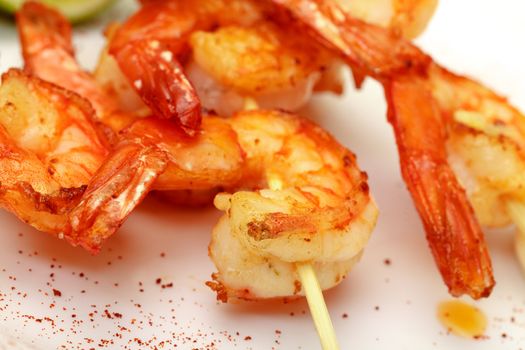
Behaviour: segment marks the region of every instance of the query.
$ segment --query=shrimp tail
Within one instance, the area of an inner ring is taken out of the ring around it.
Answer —
[[[50,47],[55,48],[60,48],[68,55],[74,57],[74,50],[72,44],[72,29],[66,18],[57,11],[38,2],[32,1],[24,2],[24,4],[16,14],[17,27],[19,31],[23,58],[26,64],[25,70],[29,73],[33,73],[32,71],[34,66],[33,62],[35,58],[40,58],[39,53]]]
[[[395,132],[400,159],[402,174],[423,222],[428,242],[440,272],[452,295],[457,296],[467,294],[476,299],[489,296],[494,285],[491,263],[482,231],[475,217],[464,190],[460,185],[447,162],[445,143],[445,127],[438,107],[426,87],[425,82],[417,77],[410,76],[384,84],[388,105],[388,118]]]
[[[179,6],[169,1],[155,1],[144,5],[117,30],[109,45],[109,53],[115,57],[120,68],[130,83],[146,105],[150,107],[157,117],[173,120],[178,123],[188,135],[193,136],[200,126],[201,120],[201,106],[200,101],[194,88],[187,78],[179,61],[181,55],[185,50],[185,46],[171,36],[162,34],[164,26],[170,28],[179,22],[183,14],[179,14]],[[171,33],[185,34],[185,28],[179,28]],[[191,18],[184,18],[185,22],[193,23]]]
[[[142,99],[158,117],[175,120],[188,135],[194,135],[201,123],[201,110],[200,101],[192,85],[187,78],[180,63],[175,58],[173,53],[168,48],[164,48],[162,44],[156,45],[142,42],[129,45],[117,52],[110,49],[110,53],[114,54],[121,69]]]
[[[93,177],[84,195],[78,205],[69,214],[72,230],[71,237],[65,237],[74,245],[79,245],[93,253],[100,251],[102,242],[115,233],[134,208],[143,200],[157,178],[165,169],[167,165],[167,155],[153,144],[145,144],[141,139],[122,140],[115,148],[104,164]]]

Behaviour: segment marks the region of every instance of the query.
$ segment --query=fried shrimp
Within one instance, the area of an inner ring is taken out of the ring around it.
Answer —
[[[245,98],[253,98],[262,108],[296,110],[308,101],[313,91],[342,92],[342,79],[341,62],[322,47],[287,26],[285,30],[274,23],[275,14],[262,2],[247,0],[226,1],[222,0],[194,0],[190,1],[171,0],[163,2],[153,1],[143,1],[144,6],[121,27],[111,41],[110,48],[129,83],[124,85],[121,81],[112,83],[114,92],[119,92],[129,97],[129,90],[134,89],[157,114],[177,118],[190,131],[198,125],[199,102],[207,110],[212,110],[220,115],[227,116],[242,109]],[[437,0],[388,0],[370,3],[360,0],[345,1],[359,18],[388,27],[401,35],[415,36],[425,28],[436,6]],[[107,65],[112,77],[115,65],[110,58],[103,57],[100,62]]]
[[[219,299],[225,301],[229,298],[254,299],[304,295],[295,266],[296,263],[312,263],[322,289],[328,289],[338,284],[360,257],[376,221],[377,209],[369,193],[366,174],[358,169],[354,155],[336,142],[329,134],[309,121],[295,116],[278,112],[251,111],[235,115],[229,122],[237,134],[239,142],[247,157],[245,173],[237,189],[228,189],[234,194],[220,194],[215,199],[215,206],[225,213],[213,231],[209,252],[218,269],[210,286],[217,291]]]
[[[285,15],[293,18],[320,42],[345,59],[354,71],[361,76],[371,76],[383,84],[389,107],[388,116],[395,132],[400,158],[402,173],[424,224],[430,246],[441,273],[452,295],[468,294],[474,298],[488,296],[494,284],[490,259],[481,229],[468,200],[474,191],[465,192],[454,172],[458,167],[449,165],[449,158],[469,156],[460,153],[460,147],[455,143],[460,136],[462,146],[472,146],[480,152],[482,144],[474,144],[473,139],[463,138],[457,126],[451,119],[486,114],[488,118],[507,120],[514,110],[502,99],[468,79],[454,76],[433,62],[431,58],[416,47],[392,33],[378,27],[353,18],[332,1],[312,0],[274,0],[273,2]],[[483,223],[487,222],[477,204],[475,208]],[[484,170],[478,166],[477,178]],[[467,182],[460,176],[464,186],[468,186]],[[478,152],[471,149],[471,156]],[[498,152],[498,148],[491,148],[493,152]]]
[[[0,87],[0,143],[2,150],[0,160],[0,205],[17,215],[21,220],[40,230],[69,239],[70,228],[67,213],[78,202],[91,178],[102,163],[108,152],[103,136],[98,133],[92,121],[94,112],[88,102],[76,95],[56,86],[25,74],[18,70],[12,69],[3,75]]]
[[[89,101],[96,112],[96,119],[116,131],[131,123],[134,119],[131,114],[122,112],[118,103],[100,87],[92,75],[82,69],[75,59],[71,35],[71,26],[65,17],[55,10],[40,3],[30,1],[25,3],[16,14],[17,26],[19,32],[24,63],[24,70],[29,73],[42,79],[63,87],[78,94]]]
[[[120,67],[131,85],[156,114],[178,119],[187,132],[198,127],[201,98],[205,108],[226,116],[241,109],[246,94],[261,98],[260,103],[269,107],[285,107],[296,108],[308,98],[317,82],[324,79],[324,88],[340,91],[340,81],[333,80],[332,86],[326,83],[330,76],[329,60],[322,56],[323,49],[306,41],[300,36],[289,36],[265,18],[263,9],[257,2],[246,0],[227,1],[219,0],[205,0],[183,1],[172,0],[164,2],[146,2],[143,7],[117,30],[110,44],[110,53],[114,55]],[[287,95],[274,103],[278,92]]]
[[[323,289],[329,288],[339,283],[360,256],[376,221],[377,209],[369,193],[366,174],[358,170],[354,155],[336,142],[330,135],[309,121],[290,114],[268,111],[241,112],[229,119],[210,117],[203,118],[202,130],[194,137],[189,137],[167,121],[151,118],[139,120],[122,132],[121,140],[88,187],[82,200],[71,214],[75,240],[90,251],[97,252],[103,240],[113,233],[120,224],[150,189],[174,190],[195,189],[204,191],[222,188],[227,192],[216,196],[215,205],[226,213],[214,230],[209,252],[218,269],[210,286],[218,292],[218,297],[225,301],[229,298],[253,299],[301,295],[302,291],[294,263],[313,263]]]

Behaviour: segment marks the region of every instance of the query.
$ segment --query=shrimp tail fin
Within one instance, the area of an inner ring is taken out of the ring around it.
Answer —
[[[29,1],[24,3],[16,15],[17,28],[19,32],[23,58],[26,63],[25,70],[33,74],[34,65],[38,62],[33,62],[35,57],[39,57],[37,54],[48,47],[59,47],[68,55],[74,57],[74,50],[72,44],[72,29],[67,19],[59,12],[36,1]]]
[[[93,253],[100,251],[101,243],[117,231],[129,214],[144,198],[157,178],[165,169],[167,165],[167,155],[154,145],[145,145],[142,141],[138,140],[124,140],[116,146],[113,152],[93,177],[84,195],[77,206],[69,214],[72,230],[71,237],[65,237],[74,245],[79,245]]]
[[[174,53],[158,41],[132,43],[123,47],[110,47],[110,53],[115,56],[120,68],[145,104],[149,106],[156,116],[176,121],[189,136],[194,135],[201,125],[201,105],[195,89],[187,78],[180,63]]]
[[[476,299],[488,296],[495,284],[489,255],[482,231],[475,217],[464,190],[460,185],[447,162],[445,143],[445,128],[441,114],[426,85],[425,81],[415,76],[410,76],[384,84],[389,107],[388,118],[393,126],[399,151],[402,174],[424,225],[428,242],[440,272],[452,295],[457,296],[467,294]]]
[[[352,69],[379,79],[410,71],[424,72],[431,61],[430,57],[408,41],[402,39],[393,32],[353,17],[339,6],[336,1],[308,0],[271,0],[277,8],[277,13],[282,20],[289,22],[289,16],[306,26],[309,33],[325,46],[344,58],[347,63],[351,65]]]

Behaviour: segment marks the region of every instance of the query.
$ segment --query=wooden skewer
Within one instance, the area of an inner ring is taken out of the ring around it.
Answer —
[[[334,328],[327,308],[321,288],[313,267],[311,263],[296,263],[295,266],[301,282],[302,287],[305,292],[311,315],[313,319],[323,350],[338,350],[339,348]],[[275,190],[280,190],[282,187],[282,181],[276,177],[268,180],[270,189]]]
[[[333,326],[324,298],[323,294],[312,264],[308,263],[297,263],[295,266],[300,279],[302,287],[305,292],[308,304],[323,350],[339,350],[339,347]],[[268,180],[270,190],[282,190],[282,182],[280,178],[275,177]],[[247,97],[244,102],[244,110],[254,110],[258,108],[257,102],[252,98]]]
[[[308,263],[297,263],[296,266],[297,271],[301,280],[302,286],[305,292],[309,307],[323,350],[338,350],[339,348],[335,332],[319,283],[312,265]]]

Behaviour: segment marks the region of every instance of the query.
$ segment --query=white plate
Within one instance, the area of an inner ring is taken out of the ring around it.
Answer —
[[[136,210],[119,232],[107,242],[102,253],[94,257],[28,227],[6,212],[1,212],[0,261],[0,330],[11,343],[33,344],[36,348],[89,349],[102,347],[116,349],[172,348],[175,343],[178,349],[206,348],[215,349],[318,349],[318,340],[304,301],[287,304],[280,303],[218,304],[214,295],[204,284],[214,269],[206,253],[211,228],[220,214],[213,209],[195,211],[178,209],[149,200]],[[357,154],[361,166],[369,173],[371,186],[381,210],[379,222],[362,260],[344,283],[325,294],[342,349],[519,349],[525,342],[525,281],[513,253],[512,232],[490,232],[488,236],[497,282],[491,298],[476,303],[489,318],[488,338],[481,340],[466,340],[447,333],[435,317],[437,302],[449,298],[429,252],[422,227],[400,176],[392,131],[385,118],[385,105],[381,90],[375,82],[368,81],[361,93],[349,90],[344,98],[325,96],[315,99],[306,112]],[[523,42],[525,23],[522,19],[525,8],[520,1],[447,1],[443,0],[430,27],[419,43],[441,62],[454,71],[472,75],[509,96],[513,102],[525,110],[525,46]],[[92,67],[102,42],[101,29],[108,20],[127,15],[132,6],[124,3],[95,23],[77,29],[75,39],[79,58],[86,67]],[[0,72],[21,63],[14,24],[0,18]],[[161,277],[162,284],[173,283],[173,287],[164,289],[155,281]],[[60,297],[54,295],[53,288],[61,292]],[[383,261],[388,258],[393,262],[388,266]]]

